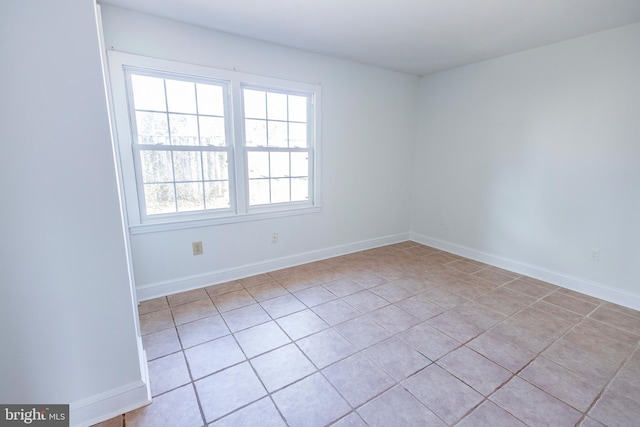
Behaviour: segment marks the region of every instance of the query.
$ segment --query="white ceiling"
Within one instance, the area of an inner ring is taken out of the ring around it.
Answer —
[[[640,21],[640,0],[225,0],[99,0],[99,3],[106,3],[207,27],[213,29],[412,74],[423,75],[599,31]]]

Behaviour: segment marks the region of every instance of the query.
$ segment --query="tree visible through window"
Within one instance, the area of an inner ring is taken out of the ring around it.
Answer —
[[[275,92],[250,88],[243,88],[244,104],[245,141],[248,159],[249,177],[249,204],[254,205],[305,201],[309,199],[309,168],[310,152],[308,131],[307,112],[310,107],[310,96]]]
[[[230,148],[227,144],[223,85],[179,80],[131,73],[131,82],[135,126],[134,145],[139,161],[139,179],[144,195],[145,215],[151,215],[230,208],[230,198],[228,162]]]
[[[130,229],[135,233],[204,224],[224,223],[300,213],[317,212],[319,208],[318,121],[320,86],[272,78],[110,51],[108,55],[117,141],[117,154],[123,185],[123,193]],[[197,221],[189,225],[183,221]]]

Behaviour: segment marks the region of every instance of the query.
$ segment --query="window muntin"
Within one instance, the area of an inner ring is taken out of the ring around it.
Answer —
[[[310,172],[312,171],[312,149],[313,143],[309,130],[312,123],[309,114],[312,107],[313,95],[309,93],[289,92],[278,91],[268,88],[245,86],[242,91],[243,99],[243,113],[248,174],[248,207],[254,207],[274,204],[311,202]]]
[[[318,117],[320,113],[320,87],[315,85],[129,54],[110,50],[108,54],[109,63],[110,99],[113,103],[114,133],[117,137],[116,156],[122,181],[122,194],[130,231],[134,234],[238,222],[320,212],[320,169],[317,163],[320,156]],[[254,90],[292,96],[271,99],[263,105],[264,114],[253,113],[251,117],[244,117],[243,92],[244,87]],[[246,145],[245,140],[247,118],[261,124],[263,142]],[[249,155],[251,151],[267,153],[266,165],[249,172]],[[141,80],[135,92],[141,94],[135,102],[131,74],[151,78]],[[262,188],[250,201],[249,174],[254,180],[253,186]],[[189,164],[189,171],[178,172],[175,168],[184,163]],[[288,154],[288,158],[274,156],[279,150]],[[189,84],[189,94],[180,94],[187,86],[181,82]],[[288,117],[283,115],[285,98]],[[221,163],[226,164],[226,168],[215,166]],[[198,168],[197,155],[201,160]]]
[[[133,135],[133,146],[136,159],[138,188],[141,214],[143,218],[162,215],[201,211],[230,209],[232,205],[228,164],[231,156],[231,148],[227,140],[227,118],[224,94],[228,86],[223,82],[195,80],[189,77],[158,73],[148,74],[143,71],[130,69],[127,73],[130,89],[130,106]]]

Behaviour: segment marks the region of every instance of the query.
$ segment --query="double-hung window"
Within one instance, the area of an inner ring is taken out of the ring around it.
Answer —
[[[318,123],[319,87],[312,85],[114,52],[109,52],[110,79],[117,140],[117,154],[123,183],[125,203],[130,226],[133,232],[243,220],[318,211],[319,207]]]

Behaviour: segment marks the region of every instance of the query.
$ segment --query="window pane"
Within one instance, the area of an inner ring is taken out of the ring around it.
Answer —
[[[290,180],[286,178],[280,179],[271,179],[271,203],[281,203],[290,201],[290,187],[289,189]]]
[[[269,179],[253,179],[249,181],[249,201],[250,205],[255,205],[266,204],[270,203],[269,192]]]
[[[291,153],[291,176],[296,177],[308,177],[308,153]]]
[[[132,74],[131,78],[135,109],[140,110],[145,110],[166,111],[164,83],[162,78],[150,77]]]
[[[273,178],[286,177],[290,176],[289,163],[289,153],[270,153],[270,176]]]
[[[158,113],[142,112],[138,111],[136,114],[136,121],[138,141],[139,144],[149,144],[153,145],[162,144],[169,145],[169,136],[167,120],[167,115],[164,113]]]
[[[308,147],[307,138],[307,125],[302,123],[289,123],[289,147]]]
[[[269,160],[268,153],[264,152],[247,152],[248,160],[248,174],[249,178],[269,178]]]
[[[253,118],[266,119],[266,93],[263,91],[259,91],[247,89],[244,89],[244,109],[246,118]]]
[[[227,153],[223,152],[203,152],[204,180],[228,180],[228,172]]]
[[[167,101],[169,112],[190,113],[196,113],[195,90],[195,83],[182,81],[166,79]]]
[[[178,210],[180,212],[199,210],[204,210],[203,185],[200,181],[199,183],[176,183],[176,194]]]
[[[291,181],[291,201],[304,201],[308,200],[309,196],[308,180],[307,178],[292,178]]]
[[[283,94],[275,93],[267,93],[267,104],[268,120],[280,120],[287,121],[287,95]]]
[[[200,152],[185,152],[173,152],[175,181],[202,181],[202,169],[200,159]]]
[[[224,118],[212,117],[207,117],[199,116],[200,132],[200,145],[222,146],[226,145],[225,130],[225,125]]]
[[[177,114],[169,114],[171,137],[171,141],[172,145],[198,145],[198,135],[197,118],[196,116]]]
[[[307,122],[307,98],[305,97],[289,95],[288,98],[288,102],[289,110],[288,108],[289,117],[289,121],[303,122]]]
[[[176,212],[174,191],[173,184],[145,184],[144,187],[146,210],[147,215],[161,214],[166,213],[172,213]]]
[[[246,146],[267,146],[266,122],[262,120],[245,120]]]
[[[287,122],[273,122],[269,121],[268,124],[268,145],[271,147],[287,147]]]
[[[230,208],[229,183],[225,181],[221,182],[205,182],[205,199],[206,209],[213,209]]]
[[[167,151],[151,151],[145,150],[140,152],[142,175],[144,183],[163,182],[169,182],[173,181],[171,158],[171,152]]]
[[[198,113],[201,114],[221,116],[224,116],[223,87],[219,86],[206,84],[196,84],[197,92]]]

